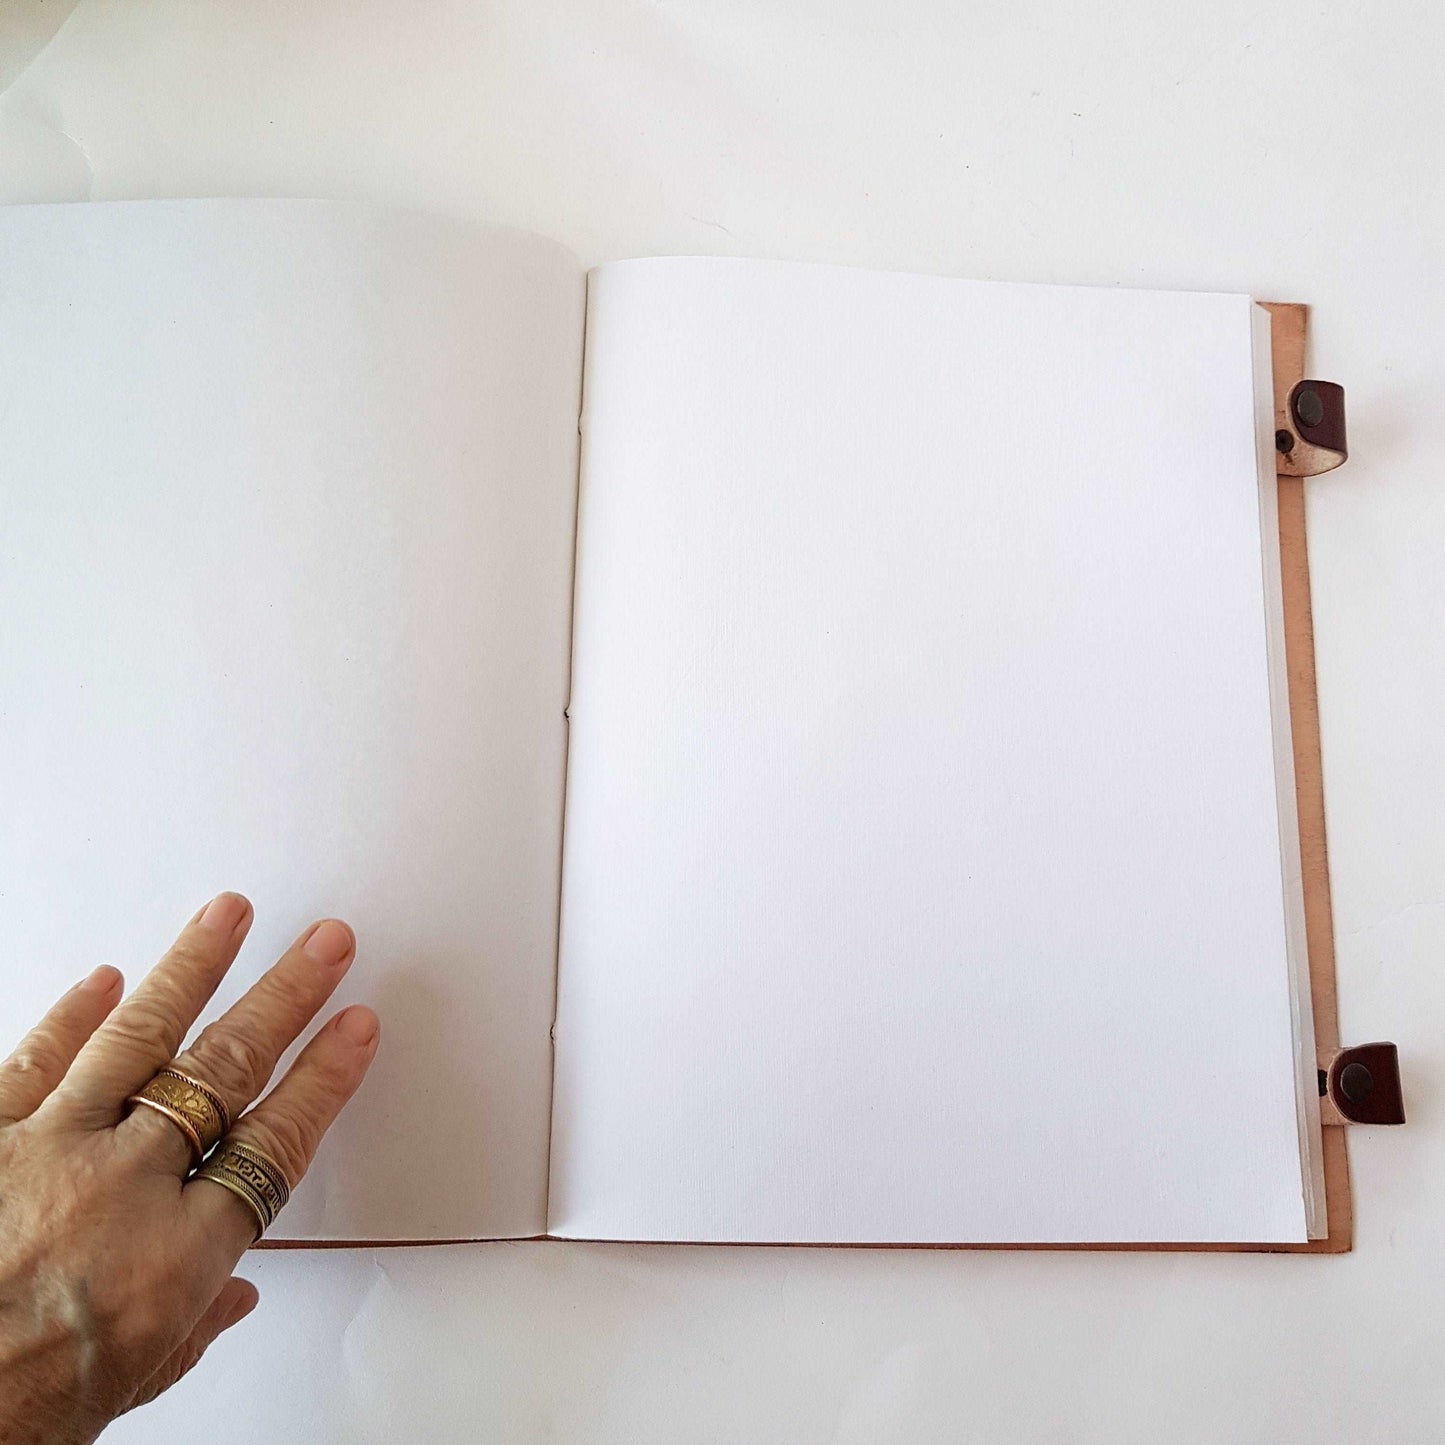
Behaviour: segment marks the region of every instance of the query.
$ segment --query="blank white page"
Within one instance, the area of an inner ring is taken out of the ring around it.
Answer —
[[[1310,1117],[1296,1086],[1287,841],[1292,788],[1277,786],[1270,636],[1278,617],[1267,329],[1247,297],[1003,285],[779,264],[670,260],[607,265],[591,275],[549,1227],[563,1236],[679,1240],[883,1242],[1296,1241],[1306,1238]]]
[[[186,202],[0,210],[0,968],[0,1054],[61,990],[103,960],[137,980],[199,904],[225,886],[250,894],[256,924],[218,1009],[318,915],[341,914],[358,931],[358,959],[337,1001],[370,1001],[383,1017],[383,1040],[371,1075],[273,1233],[284,1238],[534,1235],[544,1227],[549,1098],[584,282],[574,258],[544,240],[383,212],[297,202]]]

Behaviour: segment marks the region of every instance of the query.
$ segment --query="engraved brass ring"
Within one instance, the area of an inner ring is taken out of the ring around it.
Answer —
[[[280,1165],[256,1147],[241,1140],[225,1139],[196,1174],[193,1180],[208,1180],[225,1188],[242,1200],[254,1214],[258,1226],[255,1238],[259,1239],[271,1225],[290,1197],[290,1186]]]
[[[162,1115],[182,1131],[190,1145],[196,1167],[201,1164],[206,1155],[229,1130],[230,1118],[225,1103],[210,1085],[172,1067],[163,1068],[139,1093],[129,1097],[126,1102],[131,1106],[144,1106]]]

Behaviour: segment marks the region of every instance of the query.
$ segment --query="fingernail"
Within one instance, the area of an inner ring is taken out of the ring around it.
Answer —
[[[307,956],[324,965],[337,966],[353,952],[355,945],[354,935],[349,927],[339,920],[329,919],[321,922],[316,926],[304,944],[303,951]]]
[[[230,892],[223,892],[215,897],[207,906],[198,920],[199,925],[228,935],[237,928],[245,916],[249,906],[248,901],[241,895]]]
[[[123,978],[119,970],[109,965],[99,965],[77,986],[80,990],[103,996],[113,993],[123,984]]]
[[[361,1006],[355,1006],[344,1011],[338,1018],[336,1026],[338,1032],[348,1041],[359,1047],[369,1045],[378,1035],[380,1026],[378,1017],[368,1008]]]

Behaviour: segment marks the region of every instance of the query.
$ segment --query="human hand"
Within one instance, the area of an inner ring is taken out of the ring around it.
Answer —
[[[192,919],[164,959],[123,1002],[121,974],[103,966],[61,998],[0,1069],[0,1445],[65,1445],[91,1441],[114,1416],[153,1398],[189,1370],[216,1336],[251,1312],[258,1293],[231,1271],[258,1234],[258,1218],[237,1195],[207,1179],[190,1178],[194,1151],[181,1127],[150,1107],[128,1108],[126,1101],[169,1064],[211,1086],[236,1121],[226,1138],[248,1143],[279,1164],[291,1187],[300,1181],[322,1136],[359,1085],[378,1047],[379,1021],[367,1007],[348,1007],[319,1030],[275,1088],[252,1111],[283,1053],[326,1002],[354,958],[355,940],[348,926],[332,919],[314,924],[244,996],[176,1059],[181,1043],[237,955],[252,920],[251,905],[238,894],[222,893]]]

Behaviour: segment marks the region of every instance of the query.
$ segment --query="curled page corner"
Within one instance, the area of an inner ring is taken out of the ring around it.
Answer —
[[[10,0],[0,12],[0,98],[4,96],[29,69],[50,44],[77,8],[78,0]]]
[[[0,204],[37,201],[56,202],[91,200],[94,187],[94,166],[84,143],[69,131],[58,106],[31,92],[0,93]]]

